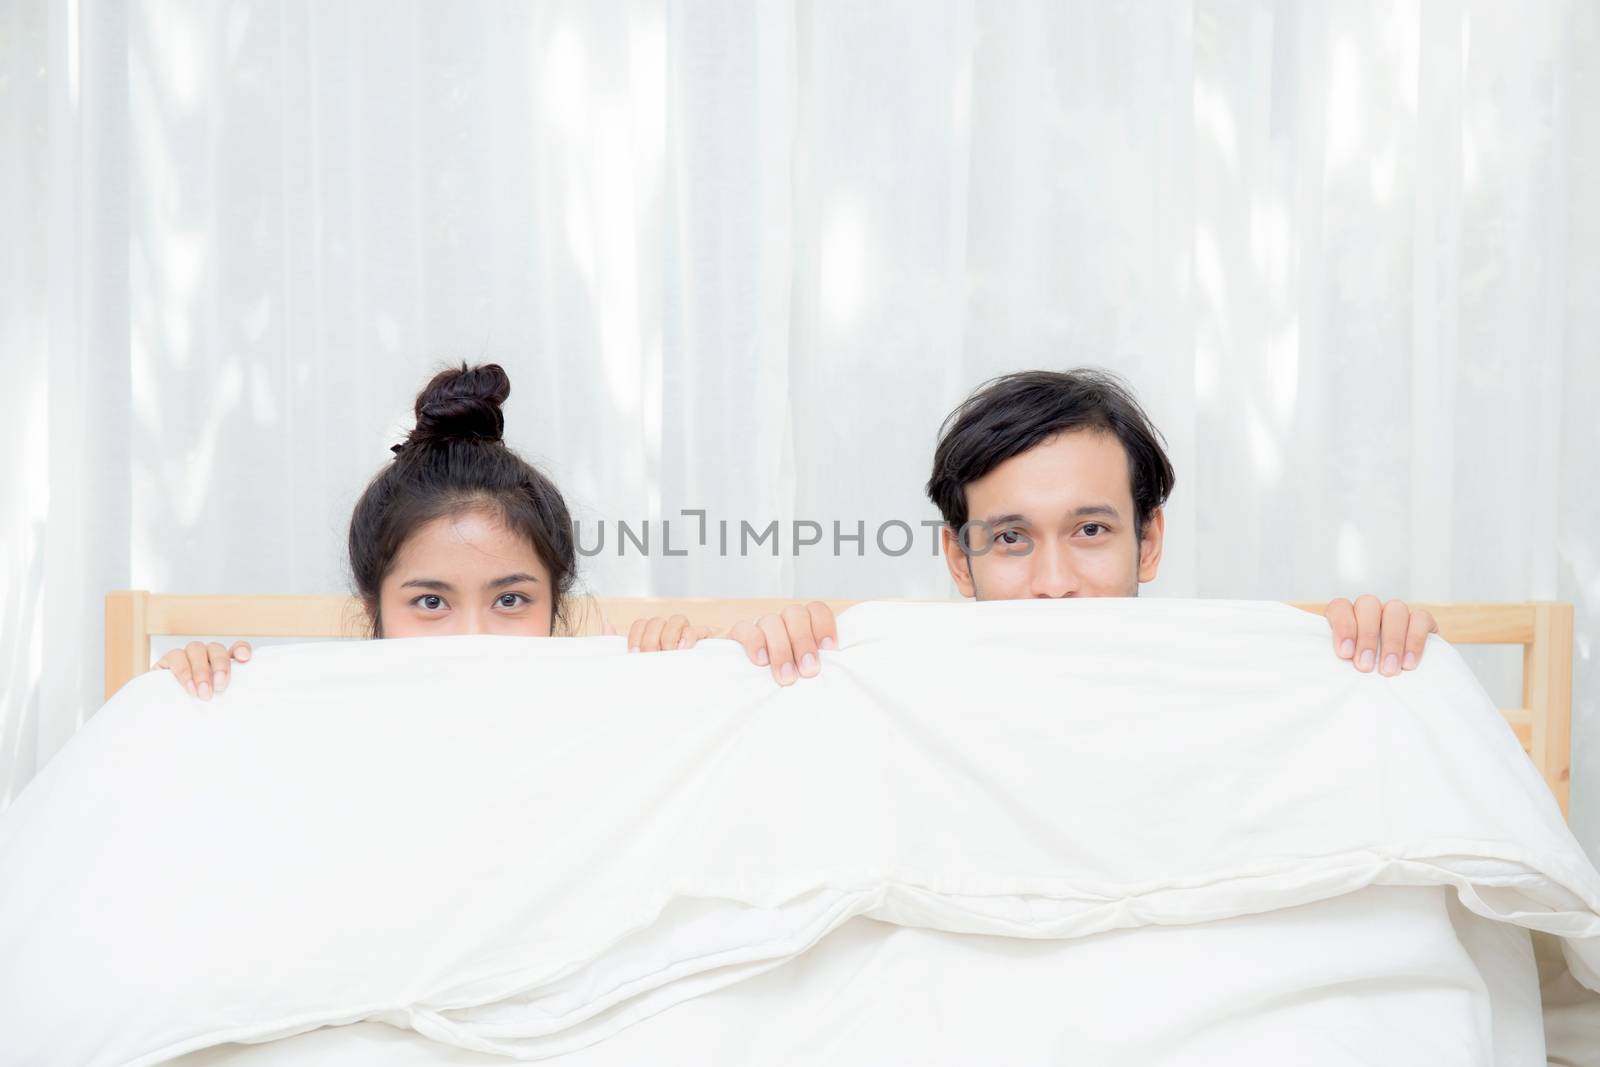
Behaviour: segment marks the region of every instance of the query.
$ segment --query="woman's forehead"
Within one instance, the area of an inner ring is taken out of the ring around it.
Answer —
[[[468,575],[486,571],[503,572],[508,566],[524,570],[544,571],[542,562],[527,539],[509,528],[498,517],[478,512],[464,512],[437,518],[417,528],[400,548],[392,574],[399,576],[401,572],[419,569]]]

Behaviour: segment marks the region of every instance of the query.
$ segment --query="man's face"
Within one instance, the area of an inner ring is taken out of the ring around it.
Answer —
[[[954,531],[945,530],[943,544],[947,565],[963,596],[986,600],[1088,596],[1136,596],[1139,584],[1155,578],[1160,558],[1165,515],[1158,509],[1144,528],[1142,540],[1136,536],[1128,460],[1121,443],[1110,433],[1089,430],[1064,433],[1006,461],[966,487],[969,551],[963,551]]]

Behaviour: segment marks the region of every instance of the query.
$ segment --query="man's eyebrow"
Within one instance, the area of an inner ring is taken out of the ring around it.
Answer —
[[[400,589],[413,587],[448,592],[453,592],[455,588],[445,581],[429,579],[411,579],[401,584]]]
[[[1082,505],[1072,511],[1072,518],[1098,517],[1120,519],[1120,513],[1116,508],[1108,504]],[[983,521],[989,526],[996,527],[1012,524],[1027,524],[1029,520],[1020,512],[989,517]]]
[[[486,584],[485,588],[490,589],[502,588],[519,583],[538,584],[538,578],[529,574],[520,572],[501,577]]]

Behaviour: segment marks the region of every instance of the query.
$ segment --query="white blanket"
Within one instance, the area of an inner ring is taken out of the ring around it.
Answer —
[[[0,1061],[35,1064],[144,1064],[229,1041],[261,1041],[365,1019],[401,1026],[464,1049],[539,1059],[594,1045],[653,1015],[786,964],[856,917],[932,932],[1085,942],[1113,930],[1213,923],[1312,904],[1375,887],[1447,887],[1472,914],[1559,937],[1572,989],[1600,991],[1600,882],[1508,729],[1451,648],[1434,639],[1420,670],[1395,679],[1359,674],[1332,655],[1324,621],[1275,604],[1105,600],[944,606],[868,605],[847,612],[821,677],[780,691],[732,645],[712,641],[689,653],[627,657],[618,639],[446,638],[264,649],[214,704],[193,703],[162,673],[131,682],[0,819]]]

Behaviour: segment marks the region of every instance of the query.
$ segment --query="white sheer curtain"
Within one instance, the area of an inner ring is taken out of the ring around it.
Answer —
[[[1103,364],[1128,377],[1166,431],[1180,475],[1157,594],[1312,599],[1367,590],[1422,599],[1564,598],[1579,605],[1574,822],[1600,856],[1600,431],[1600,69],[1600,15],[1591,3],[1005,2],[648,3],[151,2],[0,0],[0,372],[11,475],[0,482],[3,798],[13,797],[99,702],[101,593],[110,588],[302,592],[342,590],[342,528],[353,498],[406,426],[410,399],[438,361],[496,359],[511,371],[508,438],[552,473],[585,523],[654,520],[652,552],[587,559],[585,583],[608,594],[939,596],[950,590],[919,521],[935,517],[920,491],[940,417],[983,377],[1022,367]],[[738,523],[784,523],[781,553],[738,554]],[[904,556],[880,550],[874,531],[898,518],[918,537]],[[824,543],[792,554],[792,521],[817,522]],[[711,530],[703,548],[682,509],[704,509]],[[662,554],[661,519],[687,555]],[[717,551],[717,520],[732,526],[731,553]]]

